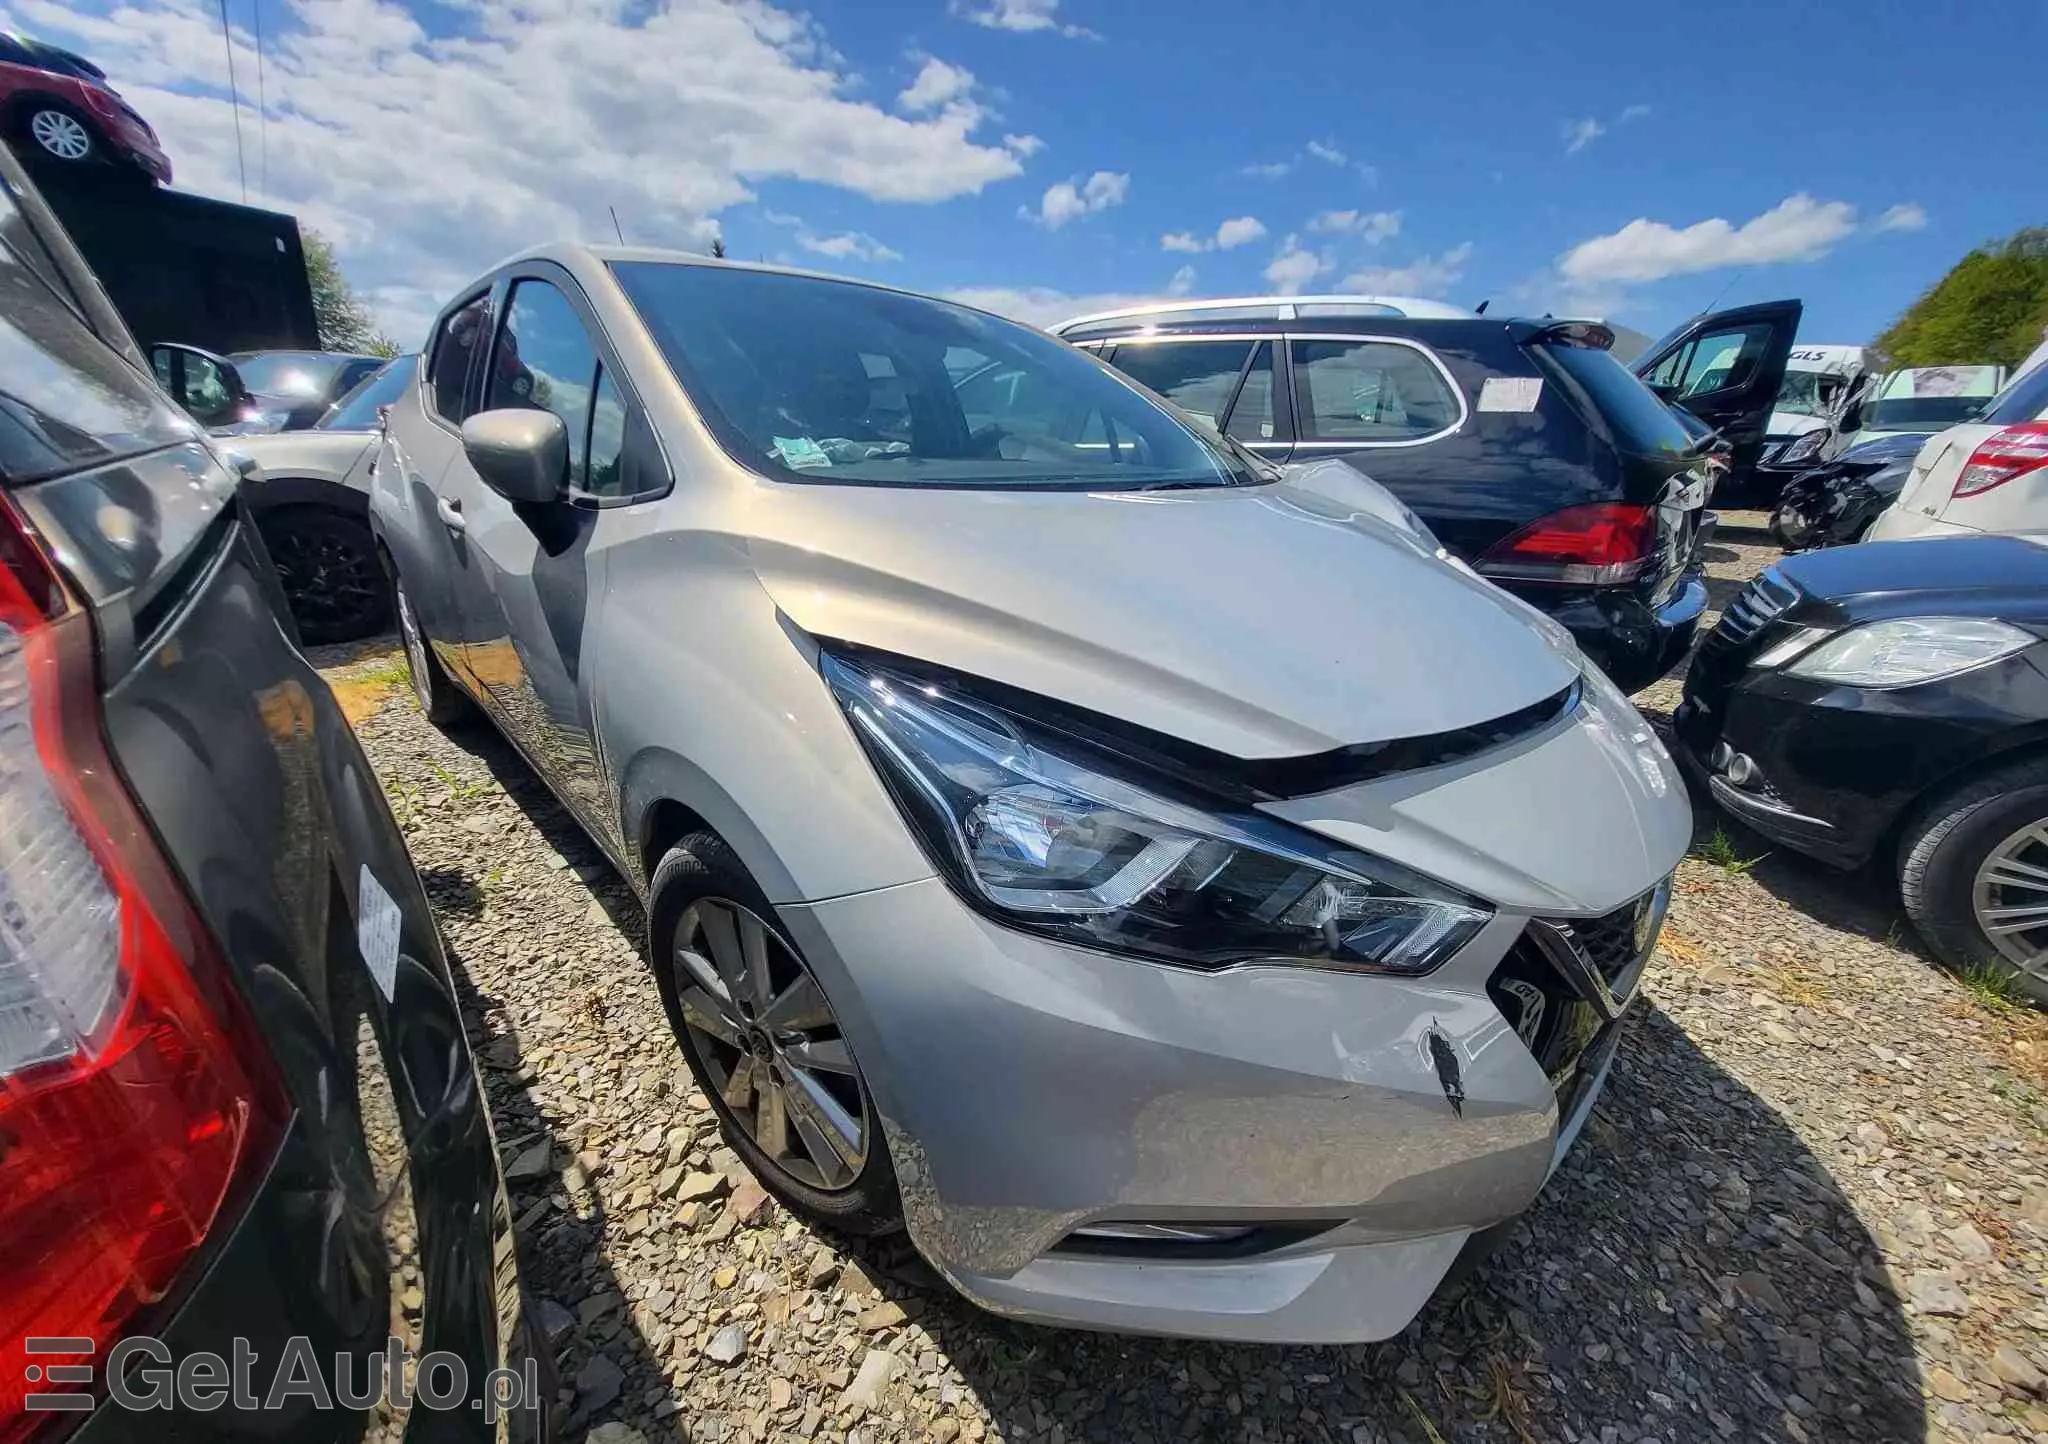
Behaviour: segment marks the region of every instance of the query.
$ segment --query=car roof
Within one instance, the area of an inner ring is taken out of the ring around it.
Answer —
[[[1393,317],[1421,319],[1473,319],[1477,313],[1469,309],[1430,299],[1376,294],[1342,294],[1246,296],[1223,298],[1174,298],[1078,316],[1050,328],[1056,336],[1073,329],[1127,320],[1140,321],[1152,316],[1276,307],[1276,317],[1266,319],[1294,320],[1300,315],[1300,308],[1343,306],[1384,308],[1376,314]],[[1199,314],[1187,316],[1190,321],[1199,321]],[[1355,319],[1351,317],[1329,317],[1316,319]]]

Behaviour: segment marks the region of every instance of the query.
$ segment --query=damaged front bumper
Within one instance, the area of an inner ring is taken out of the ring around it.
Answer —
[[[1419,981],[1266,965],[1207,975],[1125,960],[1008,932],[972,914],[931,880],[782,911],[786,923],[833,995],[884,1122],[914,1242],[959,1291],[995,1312],[1050,1323],[1147,1333],[1298,1343],[1375,1340],[1400,1331],[1426,1303],[1474,1234],[1526,1210],[1569,1146],[1600,1088],[1649,942],[1616,966],[1583,938],[1575,943],[1602,984],[1585,997],[1538,943],[1545,929],[1572,940],[1576,930],[1504,913],[1446,967]],[[1226,1242],[1108,1241],[1076,1231],[1147,1223],[1233,1230]],[[1596,922],[1609,935],[1661,919],[1662,889]]]

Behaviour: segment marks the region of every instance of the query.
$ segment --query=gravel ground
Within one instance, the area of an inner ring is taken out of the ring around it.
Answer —
[[[1584,1138],[1517,1235],[1458,1293],[1435,1302],[1401,1338],[1376,1347],[1305,1349],[1211,1346],[1034,1329],[986,1317],[948,1294],[912,1254],[815,1235],[763,1195],[734,1160],[678,1057],[639,951],[641,915],[627,888],[508,746],[482,727],[444,738],[411,705],[395,650],[326,656],[394,804],[448,939],[486,1076],[520,1225],[522,1265],[557,1339],[572,1441],[697,1440],[1095,1440],[1563,1441],[2048,1439],[2048,1029],[2040,1018],[1940,973],[1916,950],[1881,884],[1823,873],[1705,812],[1633,1030]],[[1712,551],[1717,605],[1775,551],[1726,531]],[[1677,700],[1669,681],[1639,699],[1653,720]]]

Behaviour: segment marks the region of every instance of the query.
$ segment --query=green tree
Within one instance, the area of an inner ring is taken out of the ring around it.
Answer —
[[[1971,251],[1912,305],[1877,339],[1876,346],[1895,367],[1958,364],[2016,364],[2039,344],[2048,321],[2048,227],[2026,228],[1999,242]]]
[[[325,350],[392,356],[399,354],[397,344],[377,331],[372,317],[340,271],[332,246],[316,232],[305,230],[300,235],[312,295],[320,345]]]

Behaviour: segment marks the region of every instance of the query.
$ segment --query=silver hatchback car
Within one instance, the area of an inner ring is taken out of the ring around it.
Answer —
[[[1386,493],[1337,463],[1284,475],[1077,349],[991,314],[871,285],[650,251],[552,246],[501,265],[441,314],[416,382],[392,408],[371,501],[420,702],[437,721],[479,704],[534,765],[645,898],[650,962],[683,1054],[744,1160],[793,1209],[855,1233],[901,1228],[959,1291],[997,1313],[1086,1327],[1274,1341],[1376,1340],[1403,1328],[1461,1258],[1533,1201],[1597,1095],[1691,827],[1679,774],[1640,717],[1556,626],[1450,561]]]

